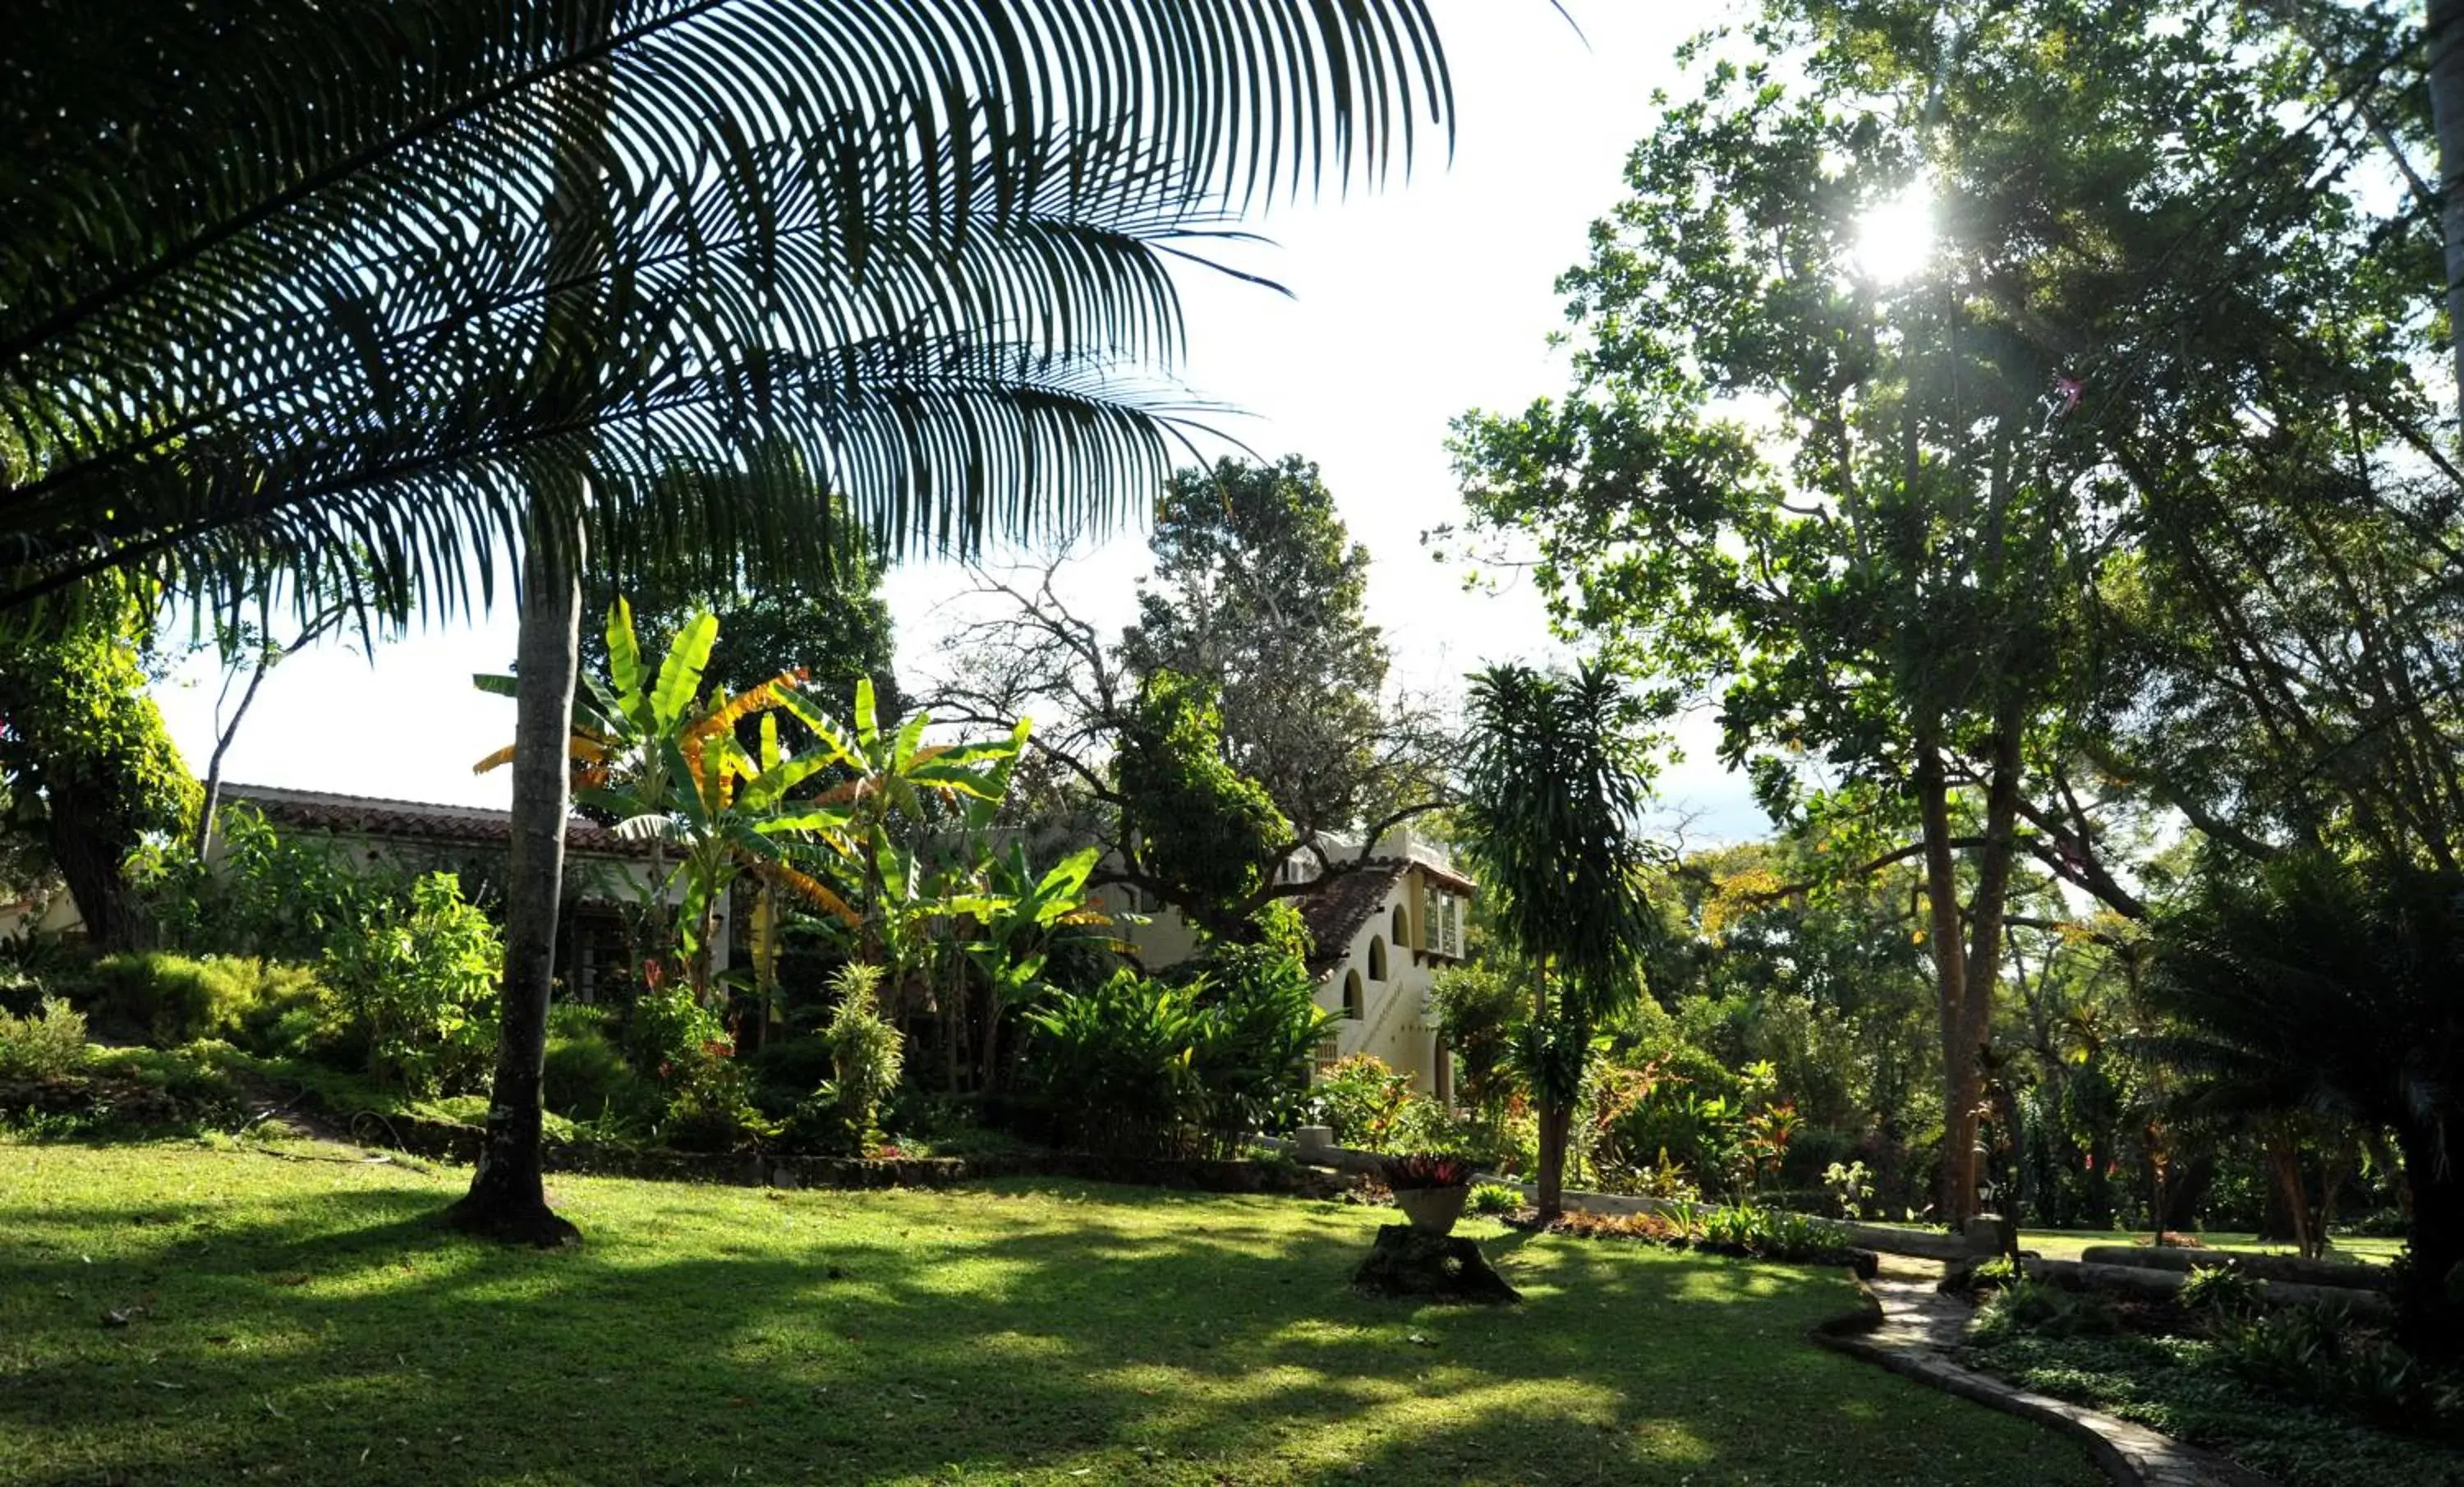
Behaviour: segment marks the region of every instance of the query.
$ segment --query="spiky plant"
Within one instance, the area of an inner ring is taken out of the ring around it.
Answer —
[[[2188,900],[2160,920],[2147,1000],[2168,1022],[2146,1051],[2184,1073],[2211,1102],[2241,1108],[2329,1115],[2393,1131],[2410,1195],[2406,1275],[2397,1294],[2408,1332],[2419,1346],[2451,1357],[2464,1347],[2464,877],[2409,863],[2353,863],[2302,850],[2249,871],[2211,873]]]

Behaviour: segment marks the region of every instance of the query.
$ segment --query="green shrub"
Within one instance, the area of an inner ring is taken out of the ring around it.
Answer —
[[[1178,1152],[1189,1144],[1191,1124],[1200,1108],[1193,1053],[1202,1034],[1191,991],[1125,969],[1086,992],[1058,991],[1026,1016],[1032,1033],[1024,1052],[1026,1076],[1066,1140],[1112,1150]]]
[[[1310,1088],[1309,1104],[1317,1123],[1331,1126],[1336,1143],[1367,1150],[1381,1150],[1392,1144],[1405,1127],[1413,1096],[1410,1079],[1370,1054],[1353,1054],[1337,1060]]]
[[[287,1054],[305,1052],[310,1045],[333,1033],[332,1023],[339,1014],[316,969],[243,957],[189,957],[162,951],[114,955],[98,961],[87,974],[88,996],[98,1022],[167,1049],[204,1038],[230,1038],[259,1052]]]
[[[251,1064],[248,1056],[224,1042],[209,1038],[169,1051],[139,1047],[92,1049],[87,1055],[84,1072],[99,1077],[125,1081],[165,1093],[194,1111],[236,1114],[245,1103],[246,1090],[237,1073]]]
[[[832,980],[839,1003],[820,1037],[831,1055],[832,1076],[816,1090],[815,1100],[824,1108],[809,1113],[803,1124],[821,1126],[817,1134],[825,1149],[860,1156],[880,1145],[879,1114],[884,1101],[897,1086],[903,1068],[903,1040],[899,1031],[881,1014],[877,1001],[881,975],[878,967],[849,963]]]
[[[76,1071],[84,1058],[86,1047],[86,1020],[61,998],[46,997],[33,1014],[23,1017],[0,1012],[0,1077],[41,1078],[60,1077]]]
[[[1466,1207],[1471,1213],[1486,1216],[1503,1216],[1519,1212],[1525,1203],[1518,1189],[1499,1184],[1479,1184],[1472,1188]]]
[[[495,1048],[503,952],[499,934],[486,915],[464,899],[455,875],[434,872],[413,882],[407,913],[385,913],[327,948],[323,970],[346,1015],[366,1032],[370,1073],[415,1095],[460,1092],[482,1081]]]
[[[1023,1055],[1026,1081],[1066,1138],[1107,1149],[1169,1154],[1235,1154],[1245,1132],[1267,1125],[1307,1091],[1310,1056],[1327,1021],[1297,961],[1276,946],[1217,947],[1182,985],[1124,970],[1089,991],[1057,990],[1025,1017],[1031,1032]]]
[[[224,978],[209,978],[206,962],[175,954],[148,952],[111,955],[99,960],[88,972],[89,1007],[96,1021],[115,1032],[143,1038],[164,1048],[217,1034],[235,1023],[244,1008],[231,1001],[235,988]]]
[[[1968,1269],[1964,1277],[1967,1288],[1971,1291],[1996,1290],[2027,1279],[2024,1268],[2016,1258],[2007,1254],[1996,1254],[1978,1262]]]
[[[243,954],[312,963],[372,921],[389,917],[409,897],[410,885],[400,871],[353,863],[326,840],[286,838],[251,807],[232,803],[216,811],[217,861],[208,869],[182,844],[143,847],[131,855],[124,872],[159,943],[192,954]]]
[[[2215,1319],[2238,1319],[2255,1315],[2264,1308],[2266,1294],[2264,1283],[2231,1263],[2225,1265],[2197,1267],[2189,1273],[2176,1296],[2179,1302],[2186,1309],[2205,1313]]]
[[[546,1050],[542,1076],[545,1105],[549,1111],[575,1121],[598,1121],[617,1128],[654,1123],[664,1112],[666,1101],[656,1085],[636,1071],[613,1043],[598,1031],[558,1031],[552,1028]]]
[[[2355,1324],[2348,1307],[2335,1303],[2279,1308],[2226,1320],[2217,1338],[2218,1358],[2229,1371],[2270,1391],[2297,1401],[2346,1409],[2391,1428],[2423,1432],[2464,1426],[2451,1408],[2454,1383],[2437,1377],[2403,1346]]]
[[[1703,1243],[1711,1247],[1739,1249],[1756,1256],[1780,1261],[1809,1260],[1831,1255],[1845,1245],[1844,1233],[1837,1225],[1815,1218],[1744,1205],[1730,1205],[1688,1214],[1690,1224],[1699,1224]]]
[[[609,1009],[600,1006],[562,1000],[552,1002],[547,1018],[547,1031],[550,1037],[596,1036],[605,1038],[609,1035],[612,1023]]]
[[[1873,1188],[1871,1176],[1864,1163],[1860,1160],[1847,1163],[1832,1162],[1824,1168],[1822,1179],[1824,1192],[1841,1218],[1854,1221],[1862,1218]]]
[[[698,1066],[709,1059],[731,1057],[734,1048],[733,1039],[717,1013],[700,1004],[689,987],[672,983],[645,990],[633,1003],[623,1044],[635,1068],[654,1076],[661,1084],[671,1088],[690,1081]]]
[[[2022,1332],[2051,1338],[2115,1335],[2123,1331],[2120,1321],[2108,1306],[2092,1297],[2071,1293],[2042,1279],[2021,1278],[2004,1286],[1978,1308],[1972,1335],[1981,1342]]]
[[[1315,1005],[1313,985],[1300,958],[1280,945],[1215,945],[1194,963],[1201,969],[1190,985],[1200,1026],[1192,1065],[1203,1106],[1197,1119],[1206,1132],[1221,1136],[1262,1131],[1282,1121],[1309,1090],[1314,1049],[1333,1018]]]

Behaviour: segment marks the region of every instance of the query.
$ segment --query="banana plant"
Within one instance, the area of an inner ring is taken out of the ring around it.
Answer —
[[[791,894],[855,927],[862,916],[813,872],[826,856],[820,844],[847,829],[851,813],[847,804],[793,798],[791,793],[841,761],[827,747],[786,757],[779,745],[776,716],[762,716],[759,754],[747,749],[736,734],[739,721],[787,706],[804,676],[789,670],[740,694],[701,696],[701,679],[719,627],[707,610],[687,622],[653,674],[644,662],[627,603],[618,600],[607,620],[609,677],[584,678],[568,750],[573,762],[576,802],[612,815],[618,834],[650,844],[653,903],[675,899],[679,913],[672,926],[697,998],[714,1000],[713,952],[717,911],[735,885],[749,874],[759,883],[751,946],[756,977],[766,999],[775,982],[780,895]],[[511,696],[512,677],[475,677],[481,689]],[[478,762],[481,773],[511,761],[509,747]]]
[[[986,865],[987,892],[953,899],[953,912],[968,916],[978,928],[976,936],[962,944],[963,953],[979,974],[985,990],[977,1043],[979,1086],[989,1090],[998,1079],[1000,1029],[1006,1011],[1033,999],[1052,951],[1063,941],[1084,937],[1114,949],[1128,948],[1110,932],[1114,921],[1086,887],[1100,852],[1089,846],[1061,860],[1040,877],[1033,872],[1023,844],[1012,843],[1007,857],[995,856]]]
[[[919,826],[931,823],[941,810],[957,810],[958,825],[972,837],[991,825],[1031,725],[1023,719],[1008,737],[951,744],[925,744],[930,716],[919,710],[893,728],[881,727],[873,683],[858,680],[848,725],[827,717],[800,688],[782,690],[779,705],[804,723],[819,743],[815,752],[845,767],[848,776],[818,797],[823,806],[847,811],[846,823],[824,838],[860,887],[862,959],[880,965],[908,941],[918,919],[945,916],[947,895],[934,890],[942,877],[932,873],[892,834],[892,821],[902,816]]]

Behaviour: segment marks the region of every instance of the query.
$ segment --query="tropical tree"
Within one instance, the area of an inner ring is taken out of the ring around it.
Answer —
[[[1117,517],[1160,475],[1175,408],[1155,378],[1177,359],[1180,321],[1168,265],[1213,221],[1331,182],[1378,178],[1451,110],[1446,72],[1421,1],[930,0],[910,7],[824,6],[805,0],[605,0],[586,6],[146,3],[100,9],[44,0],[11,16],[22,67],[0,93],[0,127],[20,143],[0,172],[0,483],[1,611],[63,598],[85,574],[135,566],[195,592],[322,591],[342,553],[365,554],[373,581],[451,605],[487,600],[508,546],[524,547],[521,738],[536,776],[517,766],[503,1043],[487,1155],[457,1218],[478,1230],[549,1241],[571,1236],[539,1196],[537,1097],[566,799],[562,767],[584,551],[609,563],[816,571],[841,544],[835,506],[891,551],[955,547]]]
[[[892,670],[895,655],[891,619],[880,590],[882,568],[860,548],[849,548],[825,572],[773,574],[758,582],[747,572],[712,588],[631,591],[624,596],[631,606],[640,647],[655,653],[672,642],[694,617],[706,610],[718,619],[718,633],[704,669],[704,683],[740,694],[785,671],[802,673],[803,690],[836,717],[848,713],[856,681],[870,677],[890,711],[897,708]],[[590,613],[605,613],[618,598],[612,574],[603,569],[584,574],[585,605]],[[605,675],[609,659],[603,639],[594,632],[583,636],[582,675]],[[809,742],[793,719],[781,719],[782,743],[793,752]],[[737,729],[749,747],[756,746],[755,724],[750,719]]]
[[[1465,492],[1484,528],[1530,542],[1567,626],[1587,629],[1649,673],[1668,705],[1715,697],[1728,760],[1752,770],[1768,806],[1825,836],[1834,875],[1922,864],[1943,1051],[1943,1215],[1956,1221],[1976,1204],[1976,1135],[2010,903],[2031,865],[2135,918],[2147,908],[2117,862],[2105,792],[2170,784],[2201,830],[2303,792],[2238,789],[2207,767],[2236,757],[2221,729],[2174,736],[2177,697],[2275,703],[2278,693],[2362,700],[2374,681],[2314,690],[2340,649],[2416,588],[2366,586],[2332,632],[2273,630],[2280,564],[2246,561],[2245,547],[2309,568],[2312,596],[2337,587],[2337,542],[2277,543],[2331,501],[2327,524],[2438,530],[2414,481],[2426,446],[2414,373],[2427,344],[2423,208],[2401,196],[2387,212],[2356,185],[2377,131],[2409,127],[2400,100],[2382,97],[2389,15],[2364,6],[2318,46],[2286,38],[2265,16],[2181,0],[2035,0],[1969,16],[1905,0],[1768,0],[1739,35],[1691,47],[1700,92],[1672,103],[1627,168],[1635,195],[1594,232],[1592,258],[1564,278],[1581,340],[1573,396],[1459,426]],[[2360,729],[2314,731],[2288,784]]]
[[[706,1004],[715,996],[712,957],[716,914],[736,882],[749,872],[770,891],[783,888],[852,925],[859,917],[838,894],[804,871],[808,854],[796,848],[847,823],[847,812],[790,795],[839,762],[836,756],[817,750],[787,758],[779,745],[775,716],[803,678],[798,671],[781,672],[736,695],[702,689],[704,671],[720,630],[707,610],[687,622],[653,672],[644,661],[627,602],[619,598],[605,626],[608,677],[586,676],[566,748],[578,802],[608,815],[619,832],[651,846],[651,903],[660,921],[671,899],[677,905],[676,936],[695,995]],[[485,675],[474,679],[482,690],[507,697],[519,693],[517,677]],[[475,766],[480,773],[519,760],[519,744],[490,754]],[[750,718],[762,723],[758,749],[747,749],[737,736],[737,725]],[[665,863],[671,849],[678,855],[671,875]]]
[[[200,794],[152,699],[143,648],[153,633],[142,596],[108,579],[96,582],[70,621],[44,633],[0,639],[0,787],[5,787],[9,833],[35,841],[73,897],[88,937],[100,948],[127,948],[139,928],[121,868],[147,835],[181,836],[194,824]]]
[[[2174,1031],[2155,1043],[2158,1054],[2245,1107],[2348,1120],[2393,1131],[2409,1193],[2407,1255],[2397,1298],[2414,1345],[2450,1357],[2464,1345],[2464,1168],[2455,1156],[2464,1133],[2464,1009],[2453,989],[2464,975],[2464,876],[2420,865],[2347,861],[2302,851],[2208,877],[2179,909],[2160,920],[2148,1001],[2172,1020]]]
[[[1650,783],[1648,766],[1632,735],[1639,709],[1612,670],[1588,661],[1570,675],[1551,675],[1520,665],[1493,667],[1470,678],[1467,753],[1457,826],[1460,848],[1491,894],[1490,923],[1530,978],[1531,1008],[1517,1058],[1539,1113],[1538,1209],[1546,1216],[1560,1211],[1569,1131],[1600,1020],[1641,993],[1640,965],[1661,931],[1644,878],[1655,858],[1638,819]]]
[[[1163,493],[1149,544],[1155,569],[1138,589],[1138,618],[1122,635],[1118,651],[1130,676],[1142,681],[1167,671],[1210,684],[1220,699],[1223,762],[1263,788],[1302,850],[1341,833],[1375,838],[1389,828],[1443,803],[1442,763],[1425,718],[1389,687],[1390,646],[1365,613],[1370,552],[1349,533],[1314,463],[1293,454],[1267,465],[1234,458],[1175,471]]]
[[[816,807],[839,812],[839,819],[823,835],[850,884],[863,961],[912,969],[922,955],[920,935],[930,921],[950,918],[949,888],[913,837],[937,821],[979,832],[1006,793],[1008,777],[1031,727],[1022,719],[1007,738],[939,744],[924,741],[933,719],[921,709],[887,729],[878,719],[874,687],[869,677],[857,681],[850,724],[840,724],[797,692],[781,695],[781,705],[813,734],[817,745],[804,756],[818,767],[836,766],[846,775],[817,798]]]
[[[1090,939],[1107,947],[1120,943],[1106,933],[1113,921],[1087,887],[1101,850],[1087,846],[1064,857],[1040,876],[1033,871],[1023,842],[1013,842],[1006,855],[993,855],[986,864],[982,893],[957,900],[953,907],[972,920],[975,933],[962,945],[982,985],[975,1042],[979,1087],[990,1091],[1000,1079],[1001,1031],[1005,1017],[1036,997],[1055,945],[1071,939]]]

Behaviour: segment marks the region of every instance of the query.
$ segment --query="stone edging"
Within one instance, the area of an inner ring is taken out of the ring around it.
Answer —
[[[1890,1315],[1880,1296],[1860,1286],[1862,1307],[1816,1325],[1809,1335],[1815,1345],[1876,1365],[1925,1386],[2035,1423],[2084,1444],[2101,1471],[2119,1487],[2276,1487],[2268,1478],[2209,1453],[2190,1448],[2138,1424],[2024,1388],[1953,1362],[1930,1343],[1909,1340],[1911,1331],[1922,1337],[1928,1320]],[[1877,1337],[1892,1323],[1893,1337]]]

